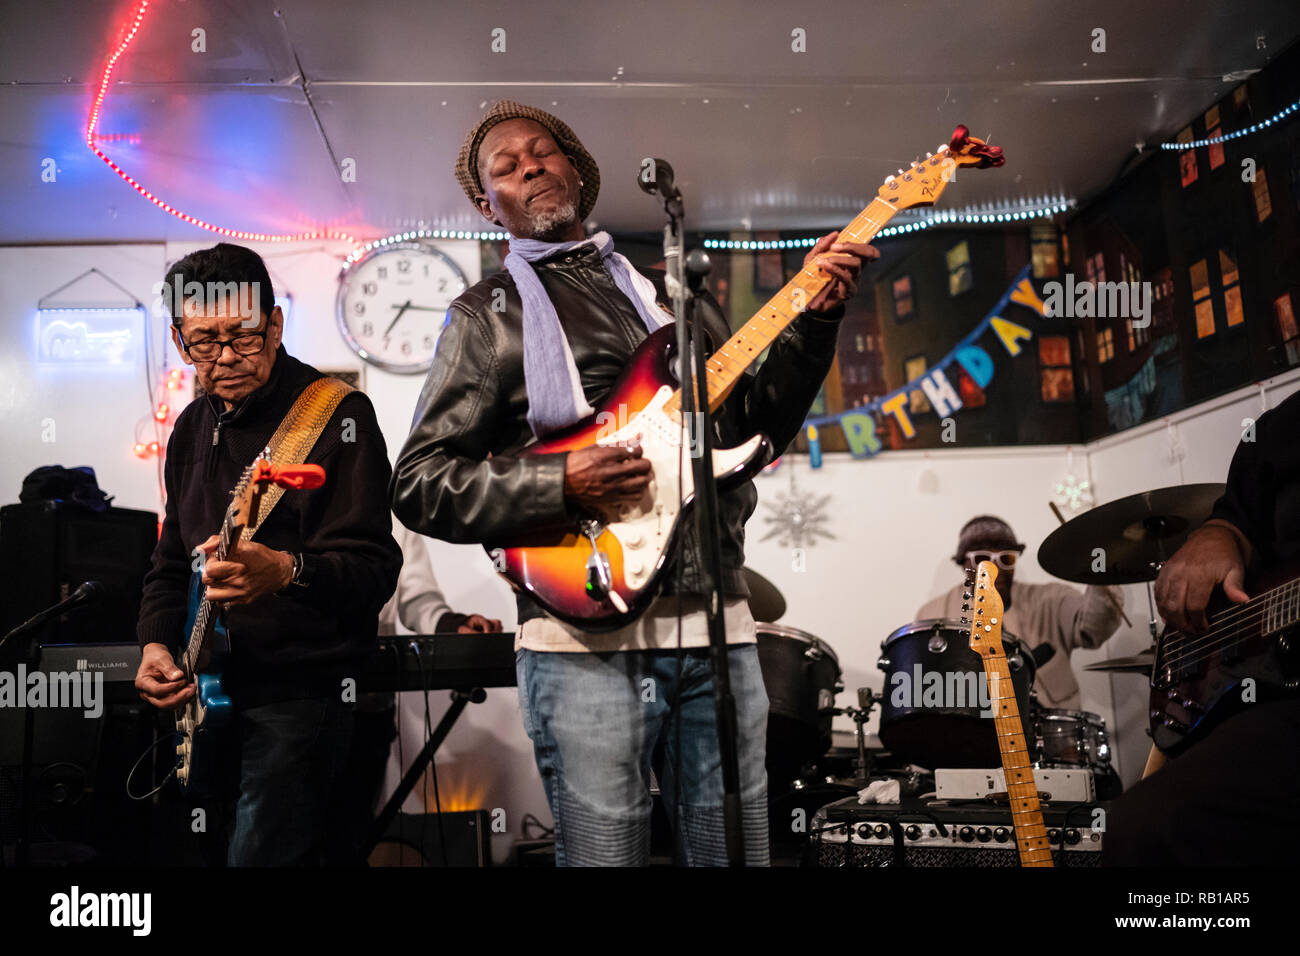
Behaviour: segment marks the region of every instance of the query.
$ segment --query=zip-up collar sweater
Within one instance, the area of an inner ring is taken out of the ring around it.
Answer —
[[[387,490],[391,467],[372,404],[365,394],[355,390],[341,401],[306,461],[324,466],[327,481],[317,490],[288,490],[251,539],[270,548],[302,555],[302,587],[297,586],[227,610],[225,619],[231,638],[231,659],[223,683],[237,706],[339,692],[339,684],[374,647],[379,611],[394,591],[402,555],[392,536]],[[182,640],[195,547],[218,531],[240,474],[266,444],[303,389],[323,374],[290,356],[281,345],[267,382],[228,411],[210,395],[191,403],[179,415],[169,441],[164,472],[167,500],[161,536],[145,579],[138,628],[139,644],[164,643],[176,654]]]

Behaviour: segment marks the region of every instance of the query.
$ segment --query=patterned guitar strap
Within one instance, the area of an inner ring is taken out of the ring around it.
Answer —
[[[294,404],[269,441],[270,461],[275,466],[299,465],[304,463],[342,399],[355,389],[338,379],[323,376],[309,384],[298,397]],[[273,484],[260,496],[257,521],[247,523],[241,531],[241,541],[248,541],[261,526],[271,511],[283,496],[286,488]]]

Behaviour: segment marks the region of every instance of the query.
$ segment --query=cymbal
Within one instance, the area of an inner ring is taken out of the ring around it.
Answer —
[[[1192,532],[1207,519],[1225,486],[1216,482],[1175,486],[1135,494],[1092,509],[1079,515],[1055,530],[1042,542],[1037,555],[1040,566],[1055,577],[1084,584],[1130,584],[1155,580],[1158,566],[1168,560]]]
[[[770,581],[749,567],[743,567],[743,571],[750,593],[749,603],[752,615],[757,622],[773,623],[783,616],[787,609],[786,601],[779,589]]]
[[[1154,664],[1155,654],[1154,648],[1150,648],[1134,656],[1112,658],[1085,666],[1083,670],[1094,671],[1143,674],[1150,675]]]

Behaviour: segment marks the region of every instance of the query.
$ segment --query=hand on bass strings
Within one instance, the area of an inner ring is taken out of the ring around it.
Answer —
[[[1239,603],[1250,600],[1243,588],[1245,564],[1244,539],[1234,527],[1226,522],[1212,519],[1191,535],[1161,570],[1155,584],[1155,595],[1158,608],[1167,625],[1184,632],[1194,634],[1203,632],[1209,627],[1205,611],[1215,587],[1221,585],[1229,600]]]
[[[187,683],[181,670],[176,664],[168,648],[160,643],[150,643],[143,647],[141,661],[134,683],[141,699],[162,710],[174,709],[192,698],[196,691],[196,683],[192,680]]]

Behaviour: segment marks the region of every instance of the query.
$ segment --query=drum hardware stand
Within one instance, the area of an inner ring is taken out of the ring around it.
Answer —
[[[882,699],[875,695],[871,688],[864,687],[857,690],[858,707],[829,708],[825,711],[835,715],[849,716],[855,723],[858,754],[855,764],[855,782],[865,786],[872,778],[872,760],[865,743],[865,725],[869,720],[872,711]]]

